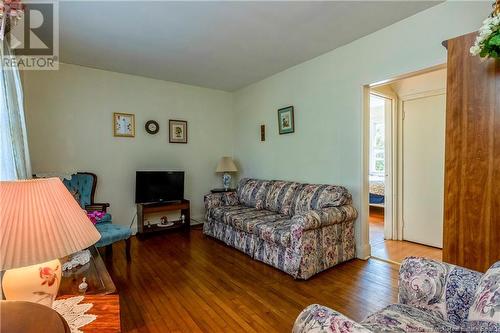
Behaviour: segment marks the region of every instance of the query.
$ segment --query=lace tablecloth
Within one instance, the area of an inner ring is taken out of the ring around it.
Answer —
[[[92,308],[93,304],[88,303],[78,304],[85,298],[82,296],[77,296],[64,299],[55,300],[52,306],[66,321],[71,330],[72,333],[83,333],[79,329],[84,326],[96,320],[97,316],[92,314],[85,313]]]

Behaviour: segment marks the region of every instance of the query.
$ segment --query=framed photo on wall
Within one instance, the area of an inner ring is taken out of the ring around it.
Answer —
[[[172,143],[187,143],[188,141],[188,128],[187,121],[179,120],[169,120],[169,142]]]
[[[135,114],[119,113],[113,113],[113,135],[116,137],[135,137]]]
[[[286,134],[293,133],[295,128],[294,119],[294,107],[292,106],[287,106],[289,107],[282,108],[278,110],[278,118],[279,130],[279,134]]]

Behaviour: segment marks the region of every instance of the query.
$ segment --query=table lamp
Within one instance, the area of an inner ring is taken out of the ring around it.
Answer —
[[[223,186],[226,191],[227,191],[230,186],[231,182],[231,177],[230,172],[237,172],[238,170],[231,157],[227,156],[225,156],[220,159],[216,169],[216,173],[223,173]]]
[[[83,210],[59,178],[40,179],[0,182],[0,270],[5,271],[2,281],[3,292],[6,299],[28,301],[50,306],[56,297],[61,279],[61,263],[58,259],[93,245],[100,239],[100,235]]]

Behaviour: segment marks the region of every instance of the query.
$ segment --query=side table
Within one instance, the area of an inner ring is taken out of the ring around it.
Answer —
[[[211,193],[219,193],[230,192],[234,192],[237,190],[233,188],[230,188],[226,190],[223,188],[216,188],[214,189],[210,189]]]
[[[83,300],[78,304],[90,303],[94,305],[85,313],[89,314],[93,314],[97,316],[96,320],[80,328],[81,331],[85,333],[97,332],[102,333],[121,333],[119,296],[115,294],[113,295],[85,295]],[[73,295],[67,295],[57,298],[59,299],[73,297]]]

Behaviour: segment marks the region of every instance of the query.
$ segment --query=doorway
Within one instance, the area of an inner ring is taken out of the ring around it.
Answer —
[[[408,256],[421,256],[441,260],[442,256],[443,207],[444,185],[444,148],[446,89],[446,68],[443,66],[389,81],[383,84],[371,85],[369,89],[369,126],[367,126],[369,140],[367,158],[369,209],[369,234],[372,257],[398,263]]]

